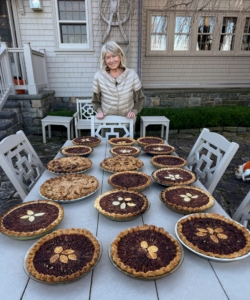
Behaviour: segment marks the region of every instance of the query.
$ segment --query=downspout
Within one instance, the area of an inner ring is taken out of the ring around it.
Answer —
[[[139,0],[138,3],[138,70],[137,72],[140,79],[141,79],[141,47],[142,31],[142,0]]]

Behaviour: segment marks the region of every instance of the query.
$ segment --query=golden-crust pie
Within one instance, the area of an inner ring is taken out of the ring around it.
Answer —
[[[65,147],[61,149],[61,153],[66,156],[87,156],[94,150],[91,147],[82,145],[74,145],[76,146],[71,146]]]
[[[163,144],[165,143],[164,139],[163,139],[159,137],[149,136],[145,136],[147,137],[141,137],[136,140],[139,145],[143,147],[150,144]]]
[[[155,155],[157,156],[153,156],[150,161],[156,168],[169,168],[173,167],[177,168],[181,168],[185,166],[187,162],[186,161],[186,160],[180,157],[172,155]]]
[[[156,181],[156,182],[160,184],[169,186],[180,185],[188,185],[192,183],[196,180],[196,178],[195,174],[188,170],[183,169],[179,168],[162,168],[153,172],[153,177]]]
[[[176,212],[184,214],[188,214],[193,213],[202,212],[210,208],[214,205],[214,199],[211,194],[207,192],[200,188],[191,186],[175,186],[169,187],[164,189],[160,194],[160,198],[168,207]]]
[[[60,229],[39,239],[35,245],[29,250],[26,260],[26,267],[29,273],[38,280],[51,283],[57,283],[70,281],[78,279],[89,271],[97,262],[99,258],[101,249],[98,240],[94,237],[92,233],[85,229],[78,229],[73,228],[69,229]]]
[[[113,262],[123,271],[135,277],[147,278],[158,277],[169,273],[179,265],[182,255],[182,250],[178,242],[166,231],[162,228],[159,228],[153,225],[144,225],[128,229],[119,233],[111,244],[110,254]]]
[[[197,252],[211,257],[233,259],[247,254],[250,250],[250,233],[246,228],[233,220],[217,214],[199,213],[185,217],[178,221],[177,226],[177,231],[180,238],[186,245]]]
[[[72,141],[73,144],[76,145],[84,145],[92,147],[96,147],[101,141],[101,139],[97,137],[89,136],[83,136],[75,138]]]
[[[37,236],[41,236],[54,229],[60,222],[64,216],[64,212],[63,207],[59,204],[51,201],[45,200],[36,200],[22,203],[14,207],[9,210],[1,217],[0,224],[0,230],[3,234],[19,239],[26,239],[36,238]]]
[[[101,168],[108,171],[113,172],[132,171],[138,170],[143,167],[144,163],[140,160],[139,159],[132,156],[117,156],[113,157],[105,158],[100,164]]]
[[[139,155],[141,151],[141,150],[136,147],[130,146],[116,146],[110,149],[110,153],[114,156],[120,155],[125,156],[133,156],[135,157]]]
[[[132,138],[128,137],[120,137],[118,138],[112,138],[108,140],[109,144],[112,146],[131,146],[135,144],[136,142],[136,140]]]
[[[112,190],[100,195],[96,200],[94,206],[97,210],[105,216],[116,219],[126,219],[134,217],[139,215],[145,212],[148,208],[148,201],[146,196],[141,193],[135,191],[123,190]]]
[[[40,194],[44,197],[48,199],[55,200],[75,200],[80,198],[85,197],[93,193],[97,189],[99,185],[98,180],[94,176],[83,174],[69,174],[58,177],[52,178],[44,182],[40,188]]]
[[[73,157],[69,156],[71,157],[66,157],[54,159],[48,162],[47,165],[47,169],[52,172],[60,174],[69,174],[74,173],[83,172],[91,168],[93,162],[89,159],[84,157],[76,156]]]
[[[170,154],[175,151],[175,148],[172,146],[165,144],[149,144],[151,145],[146,145],[144,146],[144,150],[147,154],[152,155],[166,155]]]

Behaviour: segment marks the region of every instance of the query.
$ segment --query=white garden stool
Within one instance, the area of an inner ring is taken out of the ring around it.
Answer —
[[[170,120],[164,116],[141,116],[140,119],[140,136],[143,137],[145,136],[146,127],[149,125],[162,125],[161,130],[161,137],[164,138],[164,126],[166,127],[165,134],[165,138],[166,142],[168,142],[169,128],[169,126]]]
[[[67,129],[67,139],[70,140],[72,135],[73,138],[73,127],[72,125],[73,121],[73,117],[55,116],[46,116],[45,118],[41,120],[42,124],[43,143],[46,143],[46,134],[45,127],[48,126],[48,131],[50,139],[51,137],[51,125],[61,125],[66,127]]]

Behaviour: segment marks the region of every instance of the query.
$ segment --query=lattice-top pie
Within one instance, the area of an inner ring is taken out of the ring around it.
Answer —
[[[167,232],[163,228],[159,228],[153,225],[144,225],[128,229],[118,234],[118,235],[111,244],[111,248],[110,253],[112,261],[123,271],[135,277],[144,278],[150,278],[162,276],[167,274],[174,270],[177,267],[181,260],[182,254],[182,250],[178,242]]]
[[[74,146],[71,146],[65,147],[61,149],[61,153],[66,156],[87,156],[94,150],[91,147],[82,145],[78,145]]]
[[[38,237],[43,235],[52,230],[57,226],[64,216],[64,212],[63,207],[59,204],[51,201],[45,200],[37,200],[20,204],[12,208],[3,215],[0,222],[0,230],[2,233],[17,239],[29,239]]]
[[[121,137],[117,138],[112,138],[108,140],[109,144],[113,146],[131,146],[135,144],[136,142],[137,141],[132,138],[128,137]]]
[[[126,219],[138,216],[144,212],[148,209],[148,201],[145,195],[142,194],[135,191],[123,190],[111,190],[99,196],[96,200],[94,205],[97,210],[105,216],[115,219]]]
[[[144,150],[147,154],[154,155],[167,155],[175,151],[175,148],[172,146],[164,144],[149,144],[151,145],[146,145],[144,146]]]
[[[187,214],[199,212],[202,212],[210,208],[214,205],[214,199],[211,194],[207,192],[200,188],[191,186],[175,186],[169,187],[164,189],[161,193],[160,197],[163,202],[170,208],[175,211],[179,213]]]
[[[170,167],[180,168],[184,167],[186,164],[186,160],[180,157],[172,155],[155,155],[157,156],[153,156],[150,161],[156,168],[172,168]]]
[[[113,172],[131,171],[138,170],[144,166],[143,162],[137,158],[136,158],[132,156],[117,156],[113,157],[110,157],[103,160],[100,164],[101,168],[108,171]]]
[[[180,238],[186,245],[197,252],[201,253],[201,254],[213,257],[231,259],[239,257],[249,253],[250,249],[250,234],[248,230],[233,220],[217,214],[200,213],[188,216],[178,221],[177,226],[177,231]]]
[[[51,283],[58,283],[70,281],[73,281],[80,278],[85,274],[90,271],[93,266],[98,262],[101,250],[99,242],[92,234],[92,233],[85,229],[77,229],[73,228],[71,229],[61,229],[45,236],[39,240],[37,242],[29,251],[26,260],[26,267],[29,273],[38,280]]]
[[[68,174],[72,173],[83,172],[91,168],[92,165],[92,161],[87,158],[78,156],[73,156],[75,157],[66,157],[54,159],[48,162],[47,165],[47,169],[52,172],[60,174],[60,173],[63,174],[68,173]]]
[[[162,168],[153,172],[153,177],[156,181],[158,183],[169,186],[180,185],[188,185],[192,183],[196,180],[196,178],[195,174],[188,170],[183,169],[179,168]]]
[[[82,136],[80,137],[74,138],[72,141],[73,144],[78,145],[84,145],[88,146],[93,147],[97,146],[101,141],[101,139],[97,137],[89,136]]]
[[[164,144],[165,140],[159,137],[149,136],[145,136],[147,137],[141,137],[137,139],[137,143],[141,146],[143,147],[150,144]]]
[[[141,151],[141,150],[136,147],[130,146],[116,146],[110,149],[110,153],[114,156],[120,155],[125,156],[133,156],[135,157],[139,155]]]
[[[118,189],[122,189],[124,188],[130,190],[138,191],[142,191],[145,189],[151,184],[152,180],[150,176],[146,174],[141,172],[129,171],[124,171],[126,172],[121,172],[111,175],[108,180],[108,183],[112,186]]]
[[[99,185],[98,180],[94,176],[82,174],[69,174],[58,177],[52,178],[44,182],[40,188],[40,194],[44,197],[48,199],[55,200],[73,200],[88,196],[89,195],[96,191]]]

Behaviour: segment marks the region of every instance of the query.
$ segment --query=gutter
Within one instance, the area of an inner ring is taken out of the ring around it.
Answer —
[[[142,0],[139,0],[138,3],[138,59],[137,72],[140,79],[141,79],[141,46],[142,30]]]

